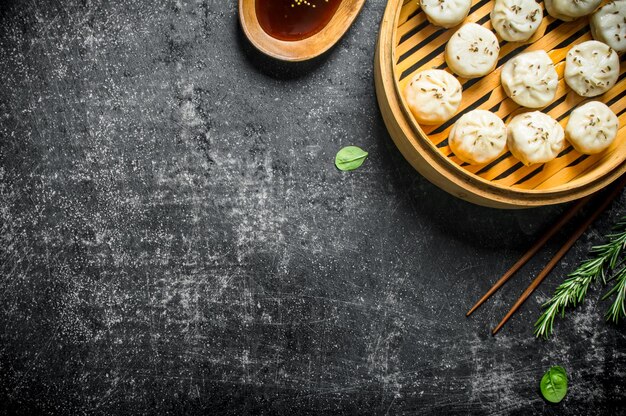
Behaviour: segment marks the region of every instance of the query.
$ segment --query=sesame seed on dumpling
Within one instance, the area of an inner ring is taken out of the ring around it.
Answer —
[[[494,160],[504,152],[506,146],[507,136],[507,132],[505,124],[497,115],[490,111],[477,109],[467,113],[457,120],[450,132],[448,142],[451,149],[458,158],[467,163],[472,164],[481,164],[490,162]]]
[[[591,101],[573,110],[570,115],[565,131],[566,137],[576,150],[584,154],[593,154],[601,152],[608,148],[615,141],[619,127],[619,122],[618,118],[612,110],[606,105],[598,101]]]
[[[534,0],[496,0],[492,11],[490,15],[492,25],[501,38],[510,42],[518,42],[525,41],[532,37],[539,27],[543,17],[543,11],[539,4]]]
[[[460,24],[468,15],[471,5],[471,0],[420,0],[421,7],[429,21],[434,25],[449,28]]]
[[[544,50],[523,53],[510,60],[502,67],[501,76],[501,83],[507,95],[518,104],[530,108],[539,108],[547,105],[554,100],[558,84],[558,76],[551,58]]]
[[[605,43],[619,53],[626,52],[626,0],[616,0],[608,3],[600,8],[591,16],[590,21],[591,31],[594,39]]]
[[[460,104],[462,96],[462,87],[459,81],[452,75],[446,71],[435,69],[429,69],[416,74],[405,88],[404,93],[408,106],[415,118],[420,124],[431,125],[440,124],[448,120],[456,114]]]
[[[511,120],[507,127],[507,145],[512,154],[525,165],[530,165],[538,163],[546,163],[555,159],[565,146],[564,131],[558,122],[551,117],[539,111],[534,111],[518,115]]]
[[[475,78],[485,76],[494,70],[497,63],[500,48],[496,36],[488,29],[475,23],[469,23],[464,25],[454,33],[447,43],[445,51],[445,59],[450,69],[458,75],[464,78]]]
[[[543,0],[548,13],[555,18],[565,21],[571,21],[581,17],[592,13],[600,4],[602,0]]]
[[[607,45],[601,42],[591,40],[576,45],[570,49],[566,57],[566,65],[564,74],[565,80],[569,87],[578,94],[585,97],[592,97],[600,95],[606,92],[616,84],[619,76],[619,69],[620,65],[617,53]]]

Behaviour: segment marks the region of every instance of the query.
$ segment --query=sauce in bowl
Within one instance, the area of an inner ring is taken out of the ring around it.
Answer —
[[[321,31],[328,23],[332,18],[339,6],[342,0],[256,0],[255,3],[256,14],[260,25],[265,32],[274,38],[285,41],[298,41],[309,37]]]

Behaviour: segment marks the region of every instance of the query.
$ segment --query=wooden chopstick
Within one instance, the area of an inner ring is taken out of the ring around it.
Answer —
[[[505,324],[541,283],[550,272],[586,230],[606,209],[609,205],[621,192],[626,185],[626,175],[620,179],[611,192],[607,194],[601,203],[587,220],[583,222],[539,274],[528,287],[509,311],[496,327],[491,331],[494,336]]]
[[[581,199],[574,205],[560,218],[558,222],[545,232],[541,238],[501,277],[489,290],[466,314],[468,317],[478,308],[502,286],[524,265],[543,247],[548,240],[552,237],[578,213],[587,203],[591,199],[591,195]]]

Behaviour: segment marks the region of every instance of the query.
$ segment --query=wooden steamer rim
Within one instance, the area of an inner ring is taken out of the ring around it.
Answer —
[[[495,182],[473,173],[457,159],[442,152],[413,117],[404,101],[398,64],[402,62],[397,59],[399,32],[401,26],[405,41],[423,30],[427,43],[421,47],[430,50],[410,74],[403,77],[406,83],[413,74],[432,66],[432,62],[439,63],[435,67],[445,68],[445,64],[441,64],[445,42],[456,29],[447,30],[433,27],[413,5],[415,1],[390,0],[382,20],[375,61],[375,78],[377,95],[383,118],[394,141],[407,160],[426,178],[451,194],[477,204],[503,208],[520,208],[561,203],[577,199],[590,194],[608,185],[626,171],[626,98],[623,93],[626,88],[626,63],[621,62],[619,83],[606,94],[595,99],[607,102],[602,98],[610,96],[613,101],[612,107],[620,119],[620,129],[618,137],[611,150],[592,157],[582,156],[571,149],[550,165],[545,179],[553,182],[565,173],[566,180],[542,189],[527,189]],[[522,49],[538,50],[545,43],[555,45],[568,44],[557,49],[553,48],[547,52],[561,61],[571,45],[590,38],[586,17],[575,22],[551,24],[555,20],[546,15],[538,32],[531,40],[538,40],[532,44],[503,43],[499,64],[494,73],[478,80],[471,80],[469,90],[482,84],[492,86],[479,97],[485,102],[506,107],[503,119],[507,120],[510,113],[517,114],[521,109],[500,91],[499,71],[507,51],[512,57]],[[562,78],[563,64],[557,63],[561,79],[556,101],[545,108],[563,112],[558,115],[563,125],[570,110],[586,100],[577,96],[566,87]],[[490,29],[489,15],[492,0],[474,0],[468,22],[478,19]],[[522,167],[522,172],[533,171],[534,181],[541,180],[545,164],[528,168]],[[505,157],[486,170],[487,174],[500,164],[509,169],[513,162],[510,157]],[[591,158],[580,169],[561,162]],[[464,98],[460,108],[485,108],[466,101],[466,92],[464,87]],[[419,55],[418,41],[411,53]],[[479,170],[485,168],[488,164],[468,168]],[[424,126],[431,132],[440,127]],[[464,112],[460,111],[452,120],[456,120]],[[497,93],[505,97],[491,99]],[[520,169],[519,166],[504,179]],[[405,21],[399,25],[401,15]],[[572,34],[566,30],[576,29]],[[567,35],[563,40],[562,31]],[[459,80],[467,85],[467,80]],[[407,6],[416,9],[412,12]],[[439,136],[446,132],[445,127]]]

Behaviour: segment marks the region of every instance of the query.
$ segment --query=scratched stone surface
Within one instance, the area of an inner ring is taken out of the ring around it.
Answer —
[[[557,323],[555,336],[547,341],[534,339],[532,325],[552,291],[626,208],[623,196],[578,243],[498,337],[488,333],[572,230],[569,226],[470,320],[463,314],[566,207],[513,211],[486,209],[457,200],[430,184],[409,166],[392,143],[378,111],[373,84],[373,54],[384,1],[369,0],[349,33],[329,54],[313,63],[287,66],[265,59],[253,50],[239,31],[235,0],[133,0],[112,2],[103,0],[3,0],[0,13],[0,414],[385,414],[596,415],[626,413],[626,330],[603,322],[602,288],[594,288],[584,306]],[[570,393],[560,405],[548,405],[539,395],[538,381],[550,365],[564,365],[570,376]],[[332,165],[336,151],[346,145],[360,145],[371,154],[360,170],[342,174]]]

